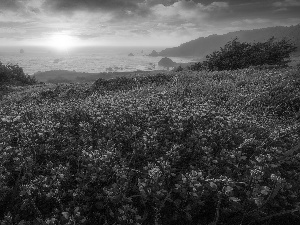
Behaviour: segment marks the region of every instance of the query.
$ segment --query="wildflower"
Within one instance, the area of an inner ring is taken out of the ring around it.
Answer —
[[[241,200],[239,198],[233,197],[229,197],[229,201],[230,200],[234,202],[239,202]]]
[[[255,197],[257,198],[253,198],[254,201],[257,206],[261,206],[262,204],[262,199],[259,197]]]
[[[275,174],[271,174],[270,178],[272,179],[270,180],[276,181],[277,180],[277,176]]]
[[[225,188],[225,192],[226,194],[230,193],[233,189],[231,186],[226,186]]]
[[[261,192],[263,195],[268,195],[269,191],[270,193],[270,188],[266,186],[263,186]]]
[[[67,219],[69,218],[69,213],[67,212],[62,212],[62,214],[66,220]]]
[[[210,182],[210,186],[214,189],[217,189],[217,185],[213,182]]]

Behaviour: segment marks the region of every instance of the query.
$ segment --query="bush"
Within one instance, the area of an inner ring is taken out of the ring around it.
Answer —
[[[258,42],[254,43],[239,42],[237,38],[230,41],[222,48],[218,51],[214,51],[211,55],[206,56],[206,61],[191,66],[191,70],[202,70],[204,69],[212,71],[219,70],[234,70],[238,69],[247,68],[251,66],[256,66],[275,65],[281,67],[286,67],[290,60],[290,54],[295,51],[297,47],[292,43],[288,40],[284,39],[276,42],[274,36],[267,41],[263,43]]]
[[[159,73],[154,75],[149,75],[142,77],[120,77],[112,79],[107,80],[100,78],[94,82],[93,87],[92,89],[98,91],[98,92],[111,91],[123,91],[130,90],[136,87],[139,87],[147,85],[162,85],[166,83],[171,81],[171,76],[165,74]]]
[[[37,82],[34,77],[29,76],[24,74],[23,69],[17,65],[15,65],[9,64],[5,65],[0,62],[0,86],[1,84],[18,85],[29,85],[34,84]]]
[[[91,87],[87,85],[35,85],[30,88],[20,88],[0,103],[0,225],[24,224],[82,224],[161,225],[184,224],[188,225],[227,224],[299,224],[300,161],[300,124],[290,119],[265,115],[265,110],[279,110],[274,107],[299,93],[298,71],[290,68],[270,71],[247,69],[235,71],[207,72],[200,73],[182,72],[134,78],[134,86],[131,79],[98,80],[94,85],[101,93],[94,92],[84,96]],[[258,106],[251,108],[251,99],[256,100]],[[110,89],[120,84],[116,92]],[[137,83],[141,88],[131,90]],[[284,97],[281,91],[290,95]],[[195,88],[202,91],[195,93]],[[178,91],[183,97],[179,99]]]

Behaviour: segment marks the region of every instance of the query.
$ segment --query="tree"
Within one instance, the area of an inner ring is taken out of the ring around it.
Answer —
[[[169,67],[173,67],[176,66],[176,63],[171,60],[170,58],[165,57],[161,59],[158,63],[158,65],[164,67],[168,68],[169,71]]]
[[[191,67],[192,70],[199,70],[204,69],[212,71],[215,70],[233,70],[245,68],[252,66],[275,65],[283,67],[287,65],[290,61],[290,54],[298,48],[289,40],[284,39],[276,42],[274,37],[273,37],[263,43],[260,42],[254,43],[239,42],[237,38],[230,41],[222,48],[221,47],[219,51],[215,51],[211,54],[207,56],[205,61],[201,63],[198,63]]]

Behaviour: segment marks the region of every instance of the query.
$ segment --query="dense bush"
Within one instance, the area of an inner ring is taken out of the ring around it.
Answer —
[[[126,91],[130,90],[134,88],[141,87],[147,85],[161,85],[165,84],[170,81],[171,81],[171,77],[169,75],[165,74],[157,73],[159,74],[142,76],[132,77],[122,77],[106,80],[101,78],[94,82],[93,86],[93,90],[100,91],[98,92],[113,91]]]
[[[138,82],[130,79],[117,79],[106,82],[98,81],[92,87],[77,85],[43,85],[17,91],[6,96],[1,100],[0,118],[0,223],[4,225],[21,224],[141,224],[146,225],[197,224],[201,225],[216,224],[250,225],[257,224],[299,224],[300,197],[300,161],[299,146],[300,125],[291,117],[270,117],[272,107],[283,102],[279,90],[281,84],[291,96],[298,87],[296,71],[291,69],[267,70],[246,69],[233,71],[211,72],[180,72],[149,77],[136,77],[141,85],[137,88],[133,88]],[[91,91],[86,94],[88,88],[102,92]],[[271,98],[274,102],[269,102],[265,98]],[[79,95],[80,90],[85,94]]]
[[[247,68],[253,66],[276,65],[282,67],[287,66],[287,63],[290,62],[290,54],[296,50],[295,45],[288,40],[284,39],[276,42],[274,37],[263,43],[259,42],[253,43],[239,42],[237,38],[230,41],[222,48],[218,51],[215,51],[211,54],[206,56],[206,60],[191,66],[191,70],[202,70],[204,69],[212,71],[217,70],[233,70]]]
[[[19,85],[26,85],[35,84],[36,82],[35,78],[24,74],[23,69],[17,65],[7,64],[9,65],[3,65],[0,61],[0,85],[6,84]]]

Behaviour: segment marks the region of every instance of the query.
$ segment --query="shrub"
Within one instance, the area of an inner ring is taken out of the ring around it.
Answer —
[[[76,85],[35,85],[30,88],[20,88],[0,103],[0,225],[19,224],[83,224],[141,224],[145,225],[176,224],[234,224],[282,224],[284,219],[290,224],[299,224],[300,167],[299,160],[300,124],[289,119],[266,117],[264,111],[285,101],[285,96],[281,97],[280,89],[292,96],[299,92],[295,69],[288,68],[275,71],[265,71],[249,69],[233,71],[194,73],[183,71],[172,75],[166,74],[134,78],[137,85],[151,84],[151,88],[146,87],[122,92],[108,90],[119,82],[119,90],[131,85],[131,80],[98,80],[98,85],[103,94],[93,93],[83,97],[90,86]],[[253,97],[260,105],[257,111],[243,107]],[[201,88],[199,95],[194,94],[194,88]],[[178,98],[177,91],[182,92],[182,98]]]
[[[0,62],[0,85],[3,84],[22,85],[29,85],[34,84],[37,82],[34,77],[29,76],[24,74],[23,69],[17,65],[15,65],[9,64],[5,65]]]
[[[196,64],[191,67],[192,70],[202,70],[204,69],[212,71],[217,70],[234,70],[238,69],[247,68],[251,66],[255,66],[276,65],[281,67],[285,67],[290,61],[290,54],[295,51],[297,47],[292,43],[288,40],[284,39],[276,42],[274,36],[267,41],[263,43],[259,42],[255,43],[251,43],[241,42],[236,38],[229,42],[222,48],[218,51],[215,51],[211,54],[206,56],[206,61]]]
[[[93,85],[92,90],[95,90],[99,92],[110,91],[123,91],[130,90],[136,87],[139,87],[147,85],[162,85],[172,80],[170,75],[159,73],[154,75],[149,75],[142,77],[120,77],[108,80],[107,80],[101,78],[95,81]]]

